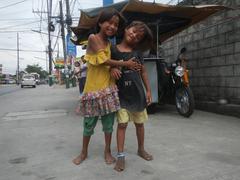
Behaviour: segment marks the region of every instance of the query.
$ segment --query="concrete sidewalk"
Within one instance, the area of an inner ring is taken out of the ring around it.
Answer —
[[[100,121],[95,129],[95,133],[91,140],[89,148],[89,157],[81,165],[77,166],[72,163],[72,159],[80,152],[82,137],[82,118],[75,114],[74,110],[77,105],[78,93],[78,89],[74,88],[66,89],[62,86],[56,85],[52,87],[44,86],[39,86],[35,89],[26,88],[13,94],[7,94],[0,97],[0,180],[87,180],[112,179],[121,180],[125,179],[168,180],[240,180],[240,122],[239,118],[214,114],[201,111],[196,111],[189,119],[179,116],[173,107],[169,106],[165,106],[153,115],[149,115],[149,121],[145,124],[146,133],[145,146],[147,151],[153,154],[154,160],[150,162],[145,161],[137,156],[137,144],[134,125],[129,123],[126,136],[126,171],[118,173],[113,170],[114,165],[106,165],[103,158],[104,140]],[[113,154],[116,155],[116,147],[115,132],[114,130],[112,146]],[[116,123],[114,127],[116,130]]]

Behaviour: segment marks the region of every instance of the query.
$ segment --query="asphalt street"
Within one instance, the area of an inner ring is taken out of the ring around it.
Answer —
[[[56,85],[50,87],[46,85],[41,85],[34,88],[20,88],[14,91],[0,95],[0,180],[112,180],[136,179],[147,180],[240,180],[240,118],[215,114],[196,110],[190,118],[181,117],[172,106],[164,106],[160,108],[157,113],[149,116],[149,120],[145,125],[145,149],[153,155],[154,160],[149,162],[145,161],[137,156],[137,144],[135,132],[135,127],[130,123],[127,130],[126,139],[126,170],[120,173],[113,170],[114,165],[106,165],[103,158],[104,138],[101,128],[101,122],[98,123],[90,143],[89,150],[89,156],[83,163],[77,166],[72,163],[72,159],[80,152],[82,137],[82,118],[74,112],[78,102],[78,88],[65,89],[65,87]],[[114,128],[112,147],[113,154],[116,155],[116,137],[115,139],[116,122]]]
[[[17,84],[8,85],[4,85],[0,84],[0,96],[5,94],[12,93],[16,91],[22,90],[19,88],[20,86],[15,85]]]

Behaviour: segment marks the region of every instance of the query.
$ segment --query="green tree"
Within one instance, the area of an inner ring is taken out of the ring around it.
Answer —
[[[40,78],[44,78],[44,79],[49,75],[47,71],[43,70],[42,72],[41,70]]]
[[[38,73],[39,74],[41,79],[45,78],[49,75],[48,74],[45,70],[41,69],[43,68],[41,67],[37,64],[33,64],[35,65],[27,65],[26,69],[25,70],[26,72],[31,73]]]

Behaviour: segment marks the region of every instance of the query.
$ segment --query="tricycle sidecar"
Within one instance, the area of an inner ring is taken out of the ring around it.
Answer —
[[[156,110],[156,106],[160,104],[175,104],[176,108],[180,115],[185,117],[189,117],[193,114],[195,104],[193,94],[188,84],[184,82],[184,78],[183,77],[184,73],[184,69],[174,63],[166,63],[163,58],[144,58],[144,65],[148,74],[148,76],[152,92],[152,104],[148,108],[148,113],[154,113]]]

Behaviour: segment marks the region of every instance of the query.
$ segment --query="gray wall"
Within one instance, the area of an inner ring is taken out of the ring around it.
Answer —
[[[179,50],[183,47],[187,47],[189,60],[188,65],[190,72],[190,80],[194,95],[197,103],[201,101],[212,101],[216,102],[220,99],[224,98],[228,100],[229,103],[236,104],[240,104],[240,7],[237,9],[220,12],[210,17],[206,20],[191,27],[168,40],[161,45],[164,50],[164,56],[169,63],[176,59]],[[207,4],[221,4],[230,6],[234,8],[240,5],[240,0],[195,0],[194,3]],[[184,2],[189,4],[189,0]]]

